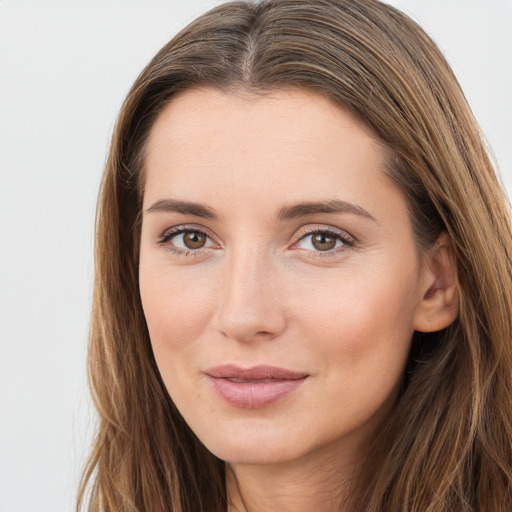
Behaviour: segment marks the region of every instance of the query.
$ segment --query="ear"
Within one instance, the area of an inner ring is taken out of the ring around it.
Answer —
[[[415,330],[423,332],[432,332],[441,330],[451,325],[458,315],[459,311],[459,305],[455,261],[452,244],[448,234],[443,232],[438,238],[433,248],[424,256],[425,260],[420,292],[421,299],[414,312],[413,325]]]

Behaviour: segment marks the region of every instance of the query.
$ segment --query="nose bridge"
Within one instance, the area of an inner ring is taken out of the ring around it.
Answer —
[[[272,338],[278,335],[285,327],[285,318],[278,286],[275,264],[268,250],[256,244],[248,244],[232,250],[226,258],[218,309],[218,328],[225,336],[241,341],[250,341],[256,338]]]

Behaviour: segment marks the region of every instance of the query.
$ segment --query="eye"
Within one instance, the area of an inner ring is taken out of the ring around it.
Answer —
[[[210,247],[214,245],[208,234],[201,230],[196,228],[183,228],[179,227],[165,233],[161,238],[158,243],[166,246],[172,251],[177,253],[186,255],[192,252],[198,252],[202,249]]]
[[[352,246],[355,244],[355,240],[347,233],[330,229],[323,228],[313,230],[309,229],[302,232],[298,235],[300,237],[296,245],[297,248],[310,251],[327,253],[330,252],[339,252],[336,250]]]
[[[203,233],[195,231],[185,231],[172,237],[173,243],[175,246],[186,249],[199,249],[205,246],[207,240],[207,236]]]

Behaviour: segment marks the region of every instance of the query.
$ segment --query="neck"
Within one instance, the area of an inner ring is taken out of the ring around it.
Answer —
[[[260,512],[274,510],[282,512],[346,512],[352,509],[350,495],[357,482],[361,464],[347,463],[336,450],[331,450],[327,453],[319,454],[306,460],[297,460],[292,463],[279,463],[266,465],[228,464],[226,470],[226,480],[229,506],[227,512]]]

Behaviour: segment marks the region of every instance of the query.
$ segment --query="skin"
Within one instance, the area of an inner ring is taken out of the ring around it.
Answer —
[[[228,463],[227,482],[232,510],[345,510],[348,491],[373,434],[389,414],[398,391],[414,330],[435,330],[448,324],[457,311],[446,303],[454,297],[447,250],[420,263],[403,194],[384,173],[386,152],[363,124],[322,97],[302,91],[274,91],[270,95],[228,94],[213,89],[195,89],[180,94],[164,109],[152,129],[146,150],[146,175],[140,257],[140,292],[156,361],[168,391],[190,427],[209,450]],[[256,409],[237,408],[215,394],[206,375],[209,368],[227,363],[245,367],[266,364],[308,374],[301,386],[278,402]],[[336,213],[320,212],[276,221],[277,211],[292,204],[334,200],[344,201],[352,207]],[[168,199],[198,203],[216,212],[216,219],[164,207]],[[171,235],[174,227],[204,232],[203,247],[189,248],[183,234]],[[314,245],[312,236],[326,229],[334,231],[327,243]]]

